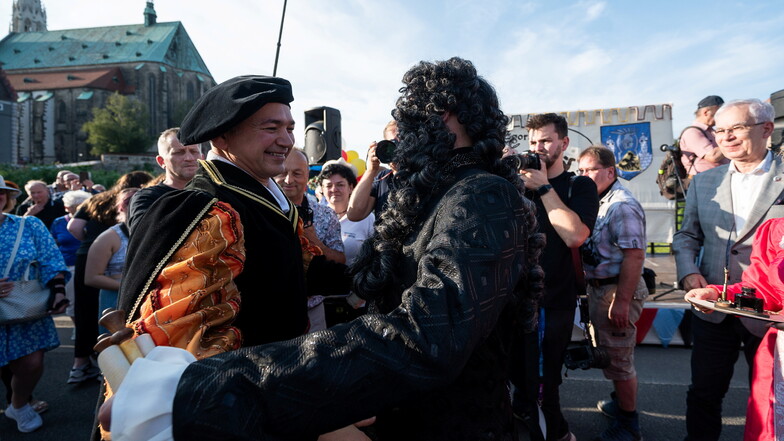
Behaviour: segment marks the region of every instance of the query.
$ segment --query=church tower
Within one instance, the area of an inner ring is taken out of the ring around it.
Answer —
[[[157,21],[157,15],[154,9],[153,1],[146,1],[146,7],[144,11],[144,25],[147,27],[155,25]]]
[[[12,16],[12,22],[10,28],[10,32],[38,32],[47,30],[46,17],[46,13],[39,0],[16,0],[13,5]]]

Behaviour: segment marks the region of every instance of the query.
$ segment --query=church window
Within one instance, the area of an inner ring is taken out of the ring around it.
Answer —
[[[156,79],[154,75],[150,75],[148,78],[148,102],[150,121],[150,125],[149,130],[155,133],[156,129],[156,116],[157,104],[156,100],[157,96],[156,91]]]
[[[57,122],[60,123],[64,123],[66,122],[67,112],[67,107],[66,103],[62,100],[60,100],[58,105]]]

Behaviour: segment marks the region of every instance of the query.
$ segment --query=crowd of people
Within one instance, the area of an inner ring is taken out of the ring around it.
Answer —
[[[608,356],[602,372],[612,385],[611,397],[596,404],[613,421],[595,440],[642,440],[634,359],[636,328],[648,291],[642,275],[646,249],[645,212],[619,178],[614,151],[598,144],[580,152],[576,173],[566,170],[563,156],[570,144],[566,119],[554,113],[534,115],[527,122],[529,148],[540,160],[518,167],[506,145],[507,123],[494,90],[468,60],[455,59],[412,66],[382,137],[397,146],[390,164],[382,164],[371,144],[364,176],[343,159],[329,161],[312,177],[306,153],[294,147],[293,87],[286,79],[251,75],[233,78],[205,92],[178,127],[163,131],[158,140],[159,179],[140,171],[128,172],[106,191],[63,169],[51,186],[37,179],[23,185],[28,197],[17,209],[18,186],[0,177],[0,267],[7,267],[0,284],[1,303],[33,263],[39,282],[51,291],[50,316],[0,327],[0,363],[9,403],[5,413],[23,433],[39,428],[47,403],[32,396],[42,372],[44,352],[58,346],[51,315],[65,312],[75,323],[74,362],[67,383],[101,379],[93,348],[100,331],[97,319],[105,308],[120,308],[136,335],[148,334],[158,347],[134,363],[120,388],[107,387],[100,414],[101,436],[122,439],[197,439],[442,440],[517,439],[520,424],[532,440],[576,441],[562,410],[559,390],[579,297],[586,296],[594,344]],[[773,108],[758,100],[730,101],[711,95],[699,103],[695,121],[679,138],[690,177],[683,227],[673,240],[679,280],[690,298],[715,300],[726,282],[730,298],[744,286],[756,286],[771,311],[784,306],[784,252],[781,159],[765,148],[773,128]],[[746,439],[770,439],[780,426],[776,386],[783,385],[776,329],[701,309],[692,318],[694,344],[686,420],[688,440],[717,440],[721,432],[721,405],[740,348],[754,367]],[[337,299],[358,312],[352,321],[328,314],[325,299]],[[136,400],[140,387],[154,399]],[[198,146],[210,144],[206,157]]]

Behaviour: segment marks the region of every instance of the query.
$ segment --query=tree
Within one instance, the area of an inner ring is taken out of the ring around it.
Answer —
[[[82,130],[88,134],[87,143],[92,146],[91,153],[95,155],[106,153],[138,153],[145,152],[153,141],[152,137],[148,135],[147,125],[148,115],[145,104],[116,92],[108,98],[106,106],[102,108],[93,108],[93,118],[82,126]]]

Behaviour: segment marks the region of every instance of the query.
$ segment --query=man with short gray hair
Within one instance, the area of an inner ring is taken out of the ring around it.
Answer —
[[[307,157],[304,151],[295,147],[284,161],[285,171],[274,178],[275,182],[280,186],[284,194],[297,206],[304,223],[303,231],[307,239],[323,251],[327,259],[342,263],[346,261],[338,216],[330,207],[319,203],[316,198],[307,192],[307,186],[309,178],[309,169]]]
[[[784,165],[780,157],[767,150],[767,142],[774,128],[772,105],[756,99],[727,102],[716,113],[715,136],[722,153],[731,163],[695,175],[687,194],[682,228],[674,235],[673,244],[679,282],[686,291],[711,285],[723,285],[726,268],[728,284],[741,282],[741,273],[749,266],[754,232],[767,219],[784,217]],[[709,315],[693,310],[692,324],[693,346],[691,359],[692,381],[687,394],[687,440],[718,440],[721,432],[721,403],[728,389],[741,344],[750,368],[761,337],[767,329],[764,323],[716,312]]]
[[[47,229],[49,229],[54,219],[65,214],[64,208],[61,200],[52,198],[47,185],[44,181],[36,180],[30,180],[24,186],[25,190],[28,195],[28,199],[17,208],[16,214],[20,216],[35,216],[43,221]]]

